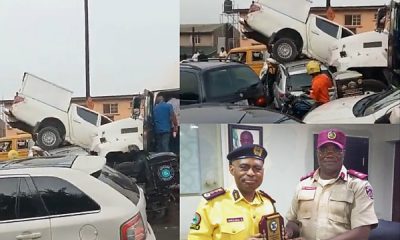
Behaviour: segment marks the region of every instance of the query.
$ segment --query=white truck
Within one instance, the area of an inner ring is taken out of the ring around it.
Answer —
[[[256,0],[250,7],[249,12],[245,18],[241,18],[242,32],[247,36],[267,45],[269,50],[274,58],[280,62],[289,62],[295,60],[301,53],[310,58],[313,58],[325,63],[328,59],[330,54],[330,47],[340,39],[355,35],[352,31],[332,21],[314,14],[309,14],[311,4],[311,0]]]
[[[92,138],[97,134],[99,126],[111,122],[109,118],[87,108],[76,104],[71,103],[72,91],[40,78],[28,73],[24,73],[21,89],[16,93],[14,101],[10,109],[5,112],[8,116],[8,122],[11,126],[32,134],[33,138],[41,148],[47,150],[57,148],[65,142],[78,145],[85,148],[90,148],[92,142]]]
[[[153,92],[145,89],[143,93],[133,97],[132,108],[132,114],[131,118],[122,119],[99,127],[98,130],[98,134],[93,139],[90,151],[95,152],[99,155],[105,156],[111,152],[129,152],[133,150],[139,150],[147,152],[154,152],[154,147],[153,116],[153,112],[154,100],[158,94],[163,95],[166,100],[170,99],[172,95],[176,97],[179,93],[179,89],[171,89],[167,90],[157,91]]]

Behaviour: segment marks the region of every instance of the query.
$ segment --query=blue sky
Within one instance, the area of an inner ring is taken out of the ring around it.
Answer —
[[[141,92],[144,88],[151,89],[173,88],[179,86],[178,62],[179,58],[179,0],[132,1],[128,0],[111,1],[103,0],[89,0],[91,91],[92,96],[120,94],[129,94]],[[72,90],[75,96],[85,96],[84,31],[84,0],[0,0],[0,99],[11,99],[20,86],[22,78],[24,72],[29,72]]]

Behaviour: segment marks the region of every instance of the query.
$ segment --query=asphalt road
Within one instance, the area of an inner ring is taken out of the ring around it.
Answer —
[[[151,225],[156,236],[156,240],[168,240],[179,239],[179,201],[173,204],[168,208],[166,216],[162,218],[157,218],[149,219],[149,221]]]

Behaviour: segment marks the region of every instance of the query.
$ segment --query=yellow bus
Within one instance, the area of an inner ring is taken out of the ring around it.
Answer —
[[[10,151],[15,150],[18,154],[18,158],[23,158],[28,156],[29,148],[29,142],[32,138],[30,134],[18,134],[20,135],[15,135],[13,136],[0,138],[0,161],[3,160],[8,160]]]

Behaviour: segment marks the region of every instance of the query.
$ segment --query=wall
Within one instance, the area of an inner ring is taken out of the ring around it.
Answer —
[[[201,33],[200,36],[200,44],[196,44],[196,46],[214,46],[214,39],[212,33]],[[192,41],[191,34],[182,34],[181,32],[180,39],[180,46],[192,46]]]
[[[333,125],[258,125],[263,127],[263,142],[268,152],[268,154],[265,164],[265,170],[264,181],[260,188],[266,191],[277,201],[276,206],[279,213],[285,215],[290,203],[295,187],[299,181],[300,177],[313,170],[313,139],[311,135]],[[341,125],[337,128],[344,130],[350,136],[370,138],[369,161],[369,180],[374,188],[375,204],[375,209],[378,217],[387,220],[391,220],[393,188],[394,144],[394,140],[400,141],[400,125]],[[181,196],[180,209],[180,223],[181,239],[185,239],[194,213],[201,198],[198,194],[197,196]],[[233,183],[233,179],[227,170],[228,168],[228,162],[225,157],[228,152],[228,130],[227,125],[221,125],[221,154],[218,156],[209,156],[222,161],[223,177],[223,186],[228,187]],[[210,127],[206,125],[199,125],[199,132]],[[207,142],[215,142],[215,138],[208,138]],[[180,161],[184,161],[183,157]]]

